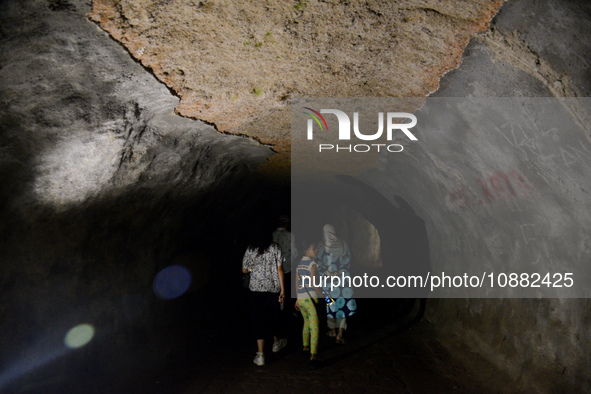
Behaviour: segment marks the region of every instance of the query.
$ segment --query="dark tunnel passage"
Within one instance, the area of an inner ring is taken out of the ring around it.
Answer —
[[[349,242],[357,242],[351,246],[352,251],[351,276],[385,277],[397,275],[419,275],[424,277],[430,269],[429,246],[426,229],[423,220],[419,218],[405,200],[398,196],[394,197],[399,206],[395,206],[372,187],[351,176],[337,175],[340,185],[304,184],[292,183],[292,215],[294,222],[293,232],[297,240],[302,238],[322,240],[322,229],[325,224],[335,224],[338,231]],[[428,294],[425,289],[401,289],[391,288],[380,297],[370,291],[370,285],[356,287],[355,293],[361,303],[364,317],[358,319],[391,321],[404,318],[417,299],[422,300],[420,309],[413,321],[419,321],[424,311],[424,302]],[[372,239],[372,229],[375,233]]]
[[[37,212],[34,223],[12,222],[2,250],[5,276],[11,280],[3,283],[3,297],[13,301],[3,306],[3,325],[8,334],[2,342],[2,392],[136,392],[157,392],[159,388],[148,372],[162,371],[163,365],[183,363],[190,369],[194,356],[186,354],[185,349],[192,349],[199,358],[221,346],[225,352],[224,341],[235,347],[245,341],[242,327],[246,318],[240,286],[240,263],[246,246],[249,229],[273,224],[279,213],[289,208],[289,194],[275,186],[248,177],[238,182],[234,180],[211,191],[205,198],[185,200],[168,196],[156,196],[152,190],[123,195],[81,208],[73,208],[57,213],[51,210]],[[191,275],[191,284],[180,299],[158,298],[154,279],[162,269],[175,265],[186,267]],[[63,333],[80,323],[91,322],[97,334],[87,347],[78,351],[62,352]],[[43,284],[36,283],[32,271],[42,275]],[[165,382],[159,387],[174,390],[174,382]],[[39,253],[46,257],[42,261],[34,259]],[[238,198],[243,209],[235,210]]]
[[[279,215],[290,209],[291,194],[288,187],[272,184],[253,176],[219,185],[203,198],[194,198],[187,201],[169,196],[156,196],[152,190],[124,195],[82,208],[73,208],[58,213],[50,210],[37,212],[34,223],[12,222],[10,235],[2,252],[14,265],[4,266],[12,280],[3,285],[3,295],[14,301],[3,306],[4,324],[10,334],[2,342],[2,387],[5,392],[176,392],[187,390],[188,381],[205,390],[208,380],[198,372],[208,355],[230,352],[231,357],[245,358],[240,353],[249,353],[249,332],[243,328],[248,320],[248,306],[243,289],[239,288],[241,259],[248,242],[249,232],[259,227],[272,231]],[[359,299],[362,311],[350,322],[368,336],[383,327],[390,327],[383,336],[398,332],[417,322],[403,319],[417,312],[413,300]],[[184,266],[191,275],[190,286],[177,298],[160,297],[155,285],[157,274],[169,266]],[[67,352],[58,350],[64,334],[78,323],[91,322],[96,334],[87,346]],[[369,337],[355,346],[323,360],[327,367],[356,355],[360,348],[369,346],[378,340]],[[31,271],[45,272],[45,285],[32,284]],[[312,226],[330,219],[334,211],[326,216],[317,216]],[[46,258],[37,264],[28,258],[40,252]],[[290,339],[298,338],[297,329],[299,322],[295,320]],[[29,288],[29,298],[16,295]],[[390,326],[399,321],[407,325]],[[306,229],[293,229],[295,234]]]
[[[375,165],[356,176],[332,176],[330,184],[295,181],[261,172],[261,165],[278,156],[276,148],[248,136],[220,133],[213,125],[174,114],[179,99],[119,44],[87,18],[92,6],[91,0],[5,1],[0,2],[0,372],[0,393],[148,393],[337,391],[342,392],[590,392],[591,340],[589,329],[591,310],[588,293],[565,297],[541,293],[473,293],[452,297],[434,297],[424,288],[390,288],[385,296],[363,286],[354,290],[359,311],[350,318],[344,346],[322,336],[320,343],[321,368],[312,372],[300,352],[302,316],[291,313],[287,349],[277,354],[268,351],[267,366],[258,369],[251,361],[256,347],[248,331],[248,293],[240,287],[242,258],[253,232],[275,230],[280,215],[290,215],[295,238],[321,240],[323,224],[331,223],[352,248],[352,276],[423,276],[438,272],[468,272],[477,262],[488,275],[497,267],[504,274],[523,267],[538,272],[577,273],[576,283],[587,283],[591,249],[589,116],[591,11],[588,1],[506,0],[486,32],[473,36],[458,67],[441,77],[440,87],[416,113],[436,116],[437,122],[422,121],[417,145],[407,144],[402,154],[380,155]],[[420,24],[448,18],[456,6],[452,1],[448,10],[418,8],[418,16],[403,22]],[[522,125],[509,118],[532,100],[539,104]],[[499,127],[471,127],[476,117]],[[300,2],[298,12],[311,12],[314,2]],[[208,10],[209,2],[199,2],[200,13]],[[461,116],[447,114],[463,107]]]

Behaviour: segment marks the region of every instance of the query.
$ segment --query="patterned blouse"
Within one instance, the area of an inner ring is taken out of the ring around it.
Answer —
[[[268,292],[279,293],[281,289],[279,280],[278,267],[282,265],[283,257],[281,250],[277,244],[272,243],[263,254],[259,254],[257,248],[248,247],[245,253],[242,264],[242,268],[249,270],[251,274],[249,289],[255,292]]]

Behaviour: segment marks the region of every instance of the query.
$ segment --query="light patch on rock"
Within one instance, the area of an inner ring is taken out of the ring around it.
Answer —
[[[62,139],[51,149],[42,155],[36,169],[39,175],[35,179],[34,192],[38,200],[43,203],[47,203],[58,206],[80,202],[109,188],[109,182],[116,171],[123,143],[121,139],[115,138],[112,133],[89,136],[80,139],[80,135]]]

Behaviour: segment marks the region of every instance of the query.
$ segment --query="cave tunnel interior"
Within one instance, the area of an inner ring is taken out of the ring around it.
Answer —
[[[476,261],[490,274],[495,267],[505,273],[523,267],[542,273],[574,272],[577,285],[591,280],[590,145],[591,3],[577,0],[514,0],[465,3],[491,11],[489,20],[475,20],[474,8],[459,7],[456,1],[408,5],[400,22],[417,28],[409,35],[391,36],[415,49],[423,42],[448,43],[432,34],[455,37],[461,22],[479,24],[479,29],[458,50],[457,64],[440,66],[426,50],[409,59],[412,72],[402,77],[382,71],[354,87],[362,89],[329,97],[353,97],[383,78],[407,86],[418,81],[420,97],[455,98],[416,112],[446,111],[451,104],[473,109],[464,117],[444,117],[417,132],[420,141],[393,155],[383,155],[360,176],[342,175],[330,178],[330,184],[289,179],[285,172],[287,142],[265,137],[286,119],[272,110],[255,134],[222,131],[215,122],[178,115],[181,98],[203,93],[188,89],[179,94],[156,78],[159,69],[145,64],[149,50],[105,32],[90,11],[113,4],[100,0],[3,0],[0,6],[0,393],[158,393],[299,391],[380,392],[590,392],[591,306],[588,291],[579,296],[499,295],[432,297],[423,289],[388,289],[388,296],[376,296],[366,288],[356,289],[358,312],[349,319],[345,346],[320,338],[321,369],[311,371],[300,352],[302,317],[291,314],[286,350],[274,355],[269,349],[264,369],[251,363],[256,348],[248,329],[248,294],[241,286],[241,260],[254,232],[275,230],[279,215],[289,215],[296,240],[321,240],[323,224],[332,223],[352,249],[352,275],[420,275],[440,271],[467,270]],[[523,124],[510,122],[528,101],[478,102],[478,98],[547,98],[553,106],[539,106]],[[151,21],[142,7],[167,7],[173,3],[119,0],[121,12],[140,16],[128,20],[136,27]],[[249,85],[247,96],[254,103],[241,125],[252,126],[268,92]],[[293,18],[313,17],[314,7],[337,6],[329,2],[304,1],[286,5]],[[239,50],[263,54],[280,35],[269,31],[260,42],[241,41]],[[371,7],[392,2],[349,2],[337,5],[361,7],[372,18],[387,17]],[[490,110],[492,129],[472,127],[473,117]],[[218,2],[198,2],[195,13],[219,11]],[[257,64],[261,72],[286,66],[275,56],[271,65]],[[166,75],[181,81],[190,77],[180,68]],[[287,93],[277,105],[286,111]]]
[[[271,182],[256,174],[219,185],[201,198],[184,199],[147,190],[129,193],[80,207],[73,206],[58,212],[49,208],[39,210],[31,221],[25,224],[20,217],[10,222],[3,254],[10,257],[7,273],[20,273],[2,286],[4,294],[19,294],[26,289],[28,295],[4,306],[5,325],[11,329],[10,339],[3,342],[2,383],[5,392],[86,392],[90,383],[92,392],[127,391],[157,392],[183,390],[203,363],[203,358],[212,353],[227,352],[235,356],[242,351],[249,354],[248,305],[245,290],[239,287],[241,261],[252,231],[274,231],[279,216],[291,210],[305,226],[291,229],[296,235],[321,240],[322,224],[333,222],[344,228],[364,232],[379,231],[353,208],[368,197],[362,195],[340,201],[332,192],[316,193],[312,199],[298,199],[299,203],[293,204],[291,185]],[[349,323],[369,336],[381,327],[389,327],[390,333],[406,329],[420,320],[414,299],[359,299],[358,303],[363,310]],[[63,348],[72,329],[91,322],[92,331],[88,343]],[[386,232],[409,233],[400,218],[386,226]],[[356,355],[354,350],[325,359],[326,366]],[[300,321],[294,319],[289,338],[299,338]],[[31,283],[33,272],[43,276],[44,284]],[[352,273],[370,268],[353,264]],[[385,200],[395,216],[400,210]],[[42,260],[34,260],[36,252],[46,257]],[[184,268],[171,273],[170,267]]]

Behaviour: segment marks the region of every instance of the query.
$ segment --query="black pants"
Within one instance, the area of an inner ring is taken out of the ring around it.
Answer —
[[[254,338],[258,340],[273,335],[278,336],[280,329],[280,314],[279,293],[263,292],[255,292],[251,291],[249,296],[250,302],[250,320],[251,332]]]
[[[324,297],[322,297],[317,299],[315,304],[318,317],[319,321],[319,330],[320,338],[322,338],[324,334],[328,332],[327,319],[327,307],[326,302]]]

